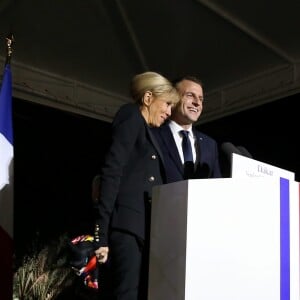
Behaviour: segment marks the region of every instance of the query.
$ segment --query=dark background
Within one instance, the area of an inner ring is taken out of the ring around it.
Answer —
[[[45,240],[57,238],[59,234],[67,232],[71,236],[83,234],[90,229],[91,211],[91,183],[93,176],[97,174],[109,142],[110,134],[110,124],[105,122],[69,113],[13,98],[14,115],[15,186],[15,212],[14,219],[15,223],[14,232],[16,252],[16,257],[20,259],[30,248],[35,240]],[[299,94],[270,103],[211,122],[199,125],[200,130],[216,139],[219,145],[225,142],[229,142],[246,147],[255,159],[296,173],[296,181],[300,181],[300,169],[298,132],[299,124],[297,115],[299,110]],[[205,104],[203,114],[205,113]]]

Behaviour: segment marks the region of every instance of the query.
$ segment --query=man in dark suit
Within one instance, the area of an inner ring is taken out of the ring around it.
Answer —
[[[222,177],[219,162],[218,147],[216,141],[210,137],[196,129],[193,125],[200,117],[203,107],[203,89],[201,81],[195,77],[185,76],[173,82],[181,98],[179,103],[174,107],[169,121],[159,128],[152,128],[163,153],[167,182],[169,183],[187,179],[200,178],[217,178]],[[182,147],[182,143],[184,138],[183,133],[186,132],[191,148],[191,161],[185,162],[185,154]]]

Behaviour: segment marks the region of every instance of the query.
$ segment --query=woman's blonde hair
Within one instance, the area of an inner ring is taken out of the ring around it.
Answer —
[[[167,100],[175,104],[179,101],[179,96],[177,90],[173,86],[171,82],[166,78],[158,73],[148,71],[150,72],[145,72],[134,76],[131,82],[131,86],[130,91],[131,91],[131,95],[136,103],[142,105],[142,101],[144,94],[148,91],[152,92],[152,94],[156,97],[161,95],[166,94],[168,99]]]

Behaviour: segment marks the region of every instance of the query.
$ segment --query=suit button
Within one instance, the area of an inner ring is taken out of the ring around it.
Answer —
[[[154,161],[157,157],[154,153],[151,157]]]
[[[152,182],[156,179],[154,178],[156,177],[153,176],[149,177],[148,181],[149,180],[151,182]]]

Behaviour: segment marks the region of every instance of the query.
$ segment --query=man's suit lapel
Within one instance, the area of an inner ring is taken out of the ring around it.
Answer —
[[[205,151],[207,152],[205,144],[206,143],[205,138],[206,137],[203,137],[201,133],[200,134],[197,130],[193,130],[194,134],[195,138],[196,136],[197,157],[198,162],[195,170],[195,178],[209,178],[210,170],[208,162],[207,162],[205,157],[206,157]]]
[[[198,164],[200,164],[200,166],[203,162],[203,155],[201,155],[203,152],[203,138],[199,132],[193,128],[193,133],[196,138],[197,155]]]
[[[170,128],[169,129],[169,125],[166,124],[160,128],[161,132],[159,133],[161,134],[163,143],[165,143],[166,150],[167,149],[168,149],[170,156],[174,162],[180,172],[183,174],[184,170],[182,164],[174,138]]]

